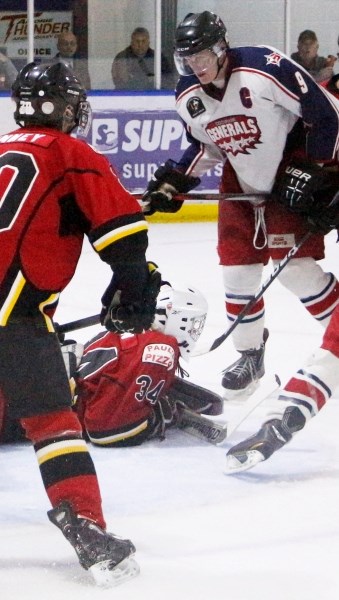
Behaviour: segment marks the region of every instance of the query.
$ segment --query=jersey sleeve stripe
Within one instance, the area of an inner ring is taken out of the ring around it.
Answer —
[[[43,316],[45,320],[46,324],[46,326],[49,332],[54,332],[55,330],[52,319],[43,311],[47,307],[51,307],[58,304],[60,293],[53,293],[44,301],[39,304],[39,309]]]
[[[124,238],[137,233],[148,230],[148,224],[144,221],[125,225],[107,233],[92,243],[96,251],[100,252],[101,250],[114,243]]]
[[[108,435],[99,437],[94,437],[93,433],[87,431],[87,433],[91,442],[97,445],[106,445],[118,442],[126,439],[131,438],[139,434],[143,431],[148,428],[148,419],[137,426],[133,428],[128,431],[126,431],[112,435]]]

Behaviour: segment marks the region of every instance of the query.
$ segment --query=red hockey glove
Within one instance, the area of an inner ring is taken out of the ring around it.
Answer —
[[[156,212],[176,213],[180,208],[184,202],[172,199],[178,193],[186,193],[198,186],[200,182],[199,178],[186,175],[176,168],[177,164],[174,160],[168,160],[165,164],[157,169],[154,175],[155,179],[148,183],[147,189],[142,198],[143,204],[143,213],[150,216]]]

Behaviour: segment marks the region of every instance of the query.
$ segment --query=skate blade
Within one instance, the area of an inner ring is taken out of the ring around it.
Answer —
[[[140,568],[137,562],[132,557],[127,557],[113,569],[109,568],[110,564],[109,560],[98,563],[89,568],[89,570],[96,584],[101,587],[113,587],[119,585],[129,579],[136,577],[140,572]]]
[[[260,385],[260,381],[254,381],[245,388],[241,390],[234,390],[223,388],[223,399],[226,401],[238,402],[247,401],[248,397],[252,395]]]
[[[226,475],[239,473],[250,469],[254,467],[259,463],[265,460],[263,454],[257,450],[251,450],[235,455],[226,455],[226,465],[224,471]]]

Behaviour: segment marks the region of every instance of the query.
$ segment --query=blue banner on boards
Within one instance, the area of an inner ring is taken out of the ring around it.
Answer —
[[[94,109],[91,129],[87,139],[90,144],[101,153],[105,154],[118,172],[122,182],[129,191],[143,191],[152,177],[156,169],[168,159],[178,160],[188,146],[183,125],[175,110],[160,110],[151,111],[98,110]],[[220,163],[203,177],[198,189],[205,190],[213,190],[218,189],[218,183],[221,176],[222,167]]]

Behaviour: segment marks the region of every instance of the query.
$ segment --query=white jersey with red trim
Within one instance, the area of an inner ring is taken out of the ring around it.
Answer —
[[[202,85],[196,76],[180,77],[176,91],[176,106],[178,113],[184,121],[191,144],[179,161],[179,166],[189,175],[200,176],[217,163],[229,161],[237,175],[242,191],[271,192],[277,170],[295,125],[301,119],[305,127],[305,153],[311,160],[322,162],[332,161],[336,158],[339,145],[339,101],[322,87],[318,86],[303,68],[273,47],[256,46],[231,49],[227,53],[228,64],[225,81],[225,86],[221,89],[212,84]]]

